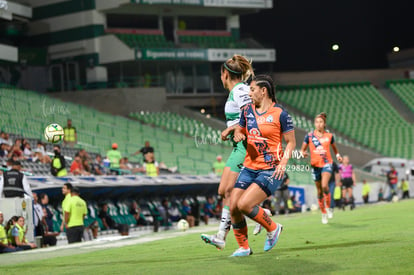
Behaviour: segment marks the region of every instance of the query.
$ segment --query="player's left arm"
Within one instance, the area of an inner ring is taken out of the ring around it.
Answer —
[[[283,111],[280,116],[280,119],[279,119],[281,127],[280,131],[282,132],[286,145],[283,157],[276,168],[274,176],[278,179],[282,179],[285,171],[286,170],[286,166],[292,154],[292,153],[296,146],[295,132],[294,130],[293,121],[289,114],[285,111]]]
[[[334,138],[332,135],[331,145],[336,157],[339,163],[340,162],[341,164],[342,160],[342,156],[340,154],[338,149],[337,148],[336,144],[334,140]]]

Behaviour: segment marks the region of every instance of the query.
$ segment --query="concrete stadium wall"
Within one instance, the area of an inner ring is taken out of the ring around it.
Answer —
[[[135,112],[143,110],[146,111],[161,111],[166,103],[166,96],[164,88],[124,88],[120,89],[112,89],[94,90],[71,92],[62,92],[50,94],[52,96],[61,100],[78,104],[81,104],[98,110],[104,112],[113,114],[126,116],[131,112]]]

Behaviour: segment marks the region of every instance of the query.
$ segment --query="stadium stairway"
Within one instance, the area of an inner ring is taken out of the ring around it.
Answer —
[[[400,115],[402,117],[408,122],[410,123],[414,123],[414,109],[411,109],[407,103],[393,91],[389,88],[381,88],[377,90],[381,93],[381,94],[394,108]],[[414,88],[411,95],[414,100]]]

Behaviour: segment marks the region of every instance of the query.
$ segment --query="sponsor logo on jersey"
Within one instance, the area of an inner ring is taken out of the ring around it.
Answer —
[[[254,118],[254,115],[252,113],[248,113],[247,118]]]
[[[273,122],[273,117],[274,116],[270,115],[266,118],[266,122],[270,122],[269,123]]]
[[[259,130],[260,129],[254,128],[253,128],[249,130],[249,134],[252,135],[256,136],[260,136],[261,134]]]
[[[256,119],[256,120],[258,124],[262,124],[265,123],[265,118],[261,116]]]

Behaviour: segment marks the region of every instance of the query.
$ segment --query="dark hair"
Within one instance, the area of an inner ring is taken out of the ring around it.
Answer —
[[[67,188],[68,189],[72,192],[73,188],[73,185],[70,183],[64,183],[64,184]]]
[[[72,195],[73,194],[79,195],[80,193],[80,189],[78,187],[74,186],[71,191]]]
[[[327,114],[324,112],[322,112],[316,116],[315,119],[318,118],[322,118],[326,125]]]
[[[258,75],[254,77],[252,81],[255,81],[257,86],[266,88],[267,92],[269,98],[271,98],[273,102],[277,103],[277,101],[275,95],[275,85],[273,79],[268,75],[263,75]]]
[[[61,149],[60,145],[56,144],[54,145],[53,146],[53,147],[57,147],[57,148]]]
[[[40,193],[38,197],[40,200],[41,200],[47,196],[47,194],[45,193]]]
[[[230,78],[231,79],[239,79],[239,78],[243,81],[247,81],[251,75],[254,75],[253,69],[251,63],[246,57],[239,55],[234,55],[234,56],[223,63],[221,67],[221,71],[227,70],[229,72]]]
[[[13,226],[13,222],[17,222],[17,221],[19,217],[17,216],[12,216],[8,221],[5,227],[6,232],[10,230],[11,226]]]

